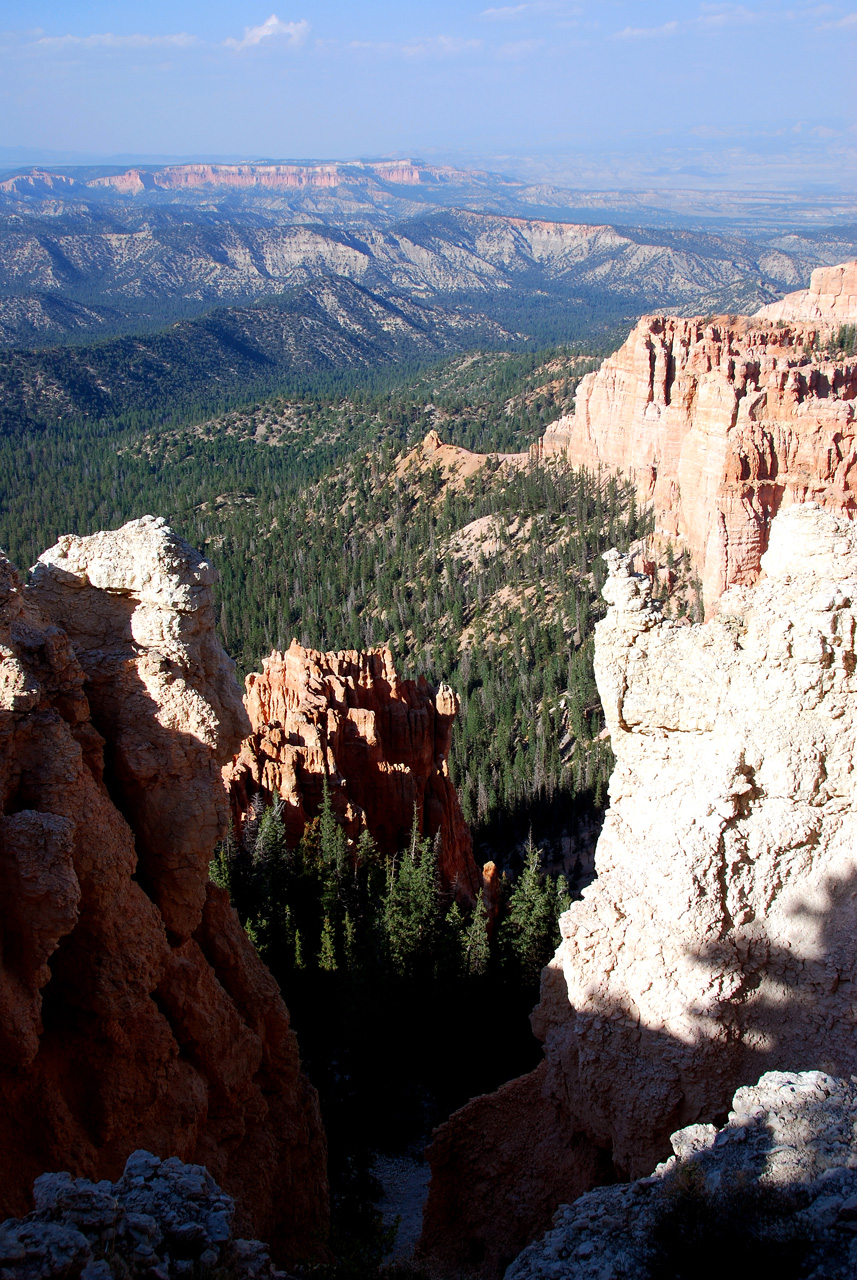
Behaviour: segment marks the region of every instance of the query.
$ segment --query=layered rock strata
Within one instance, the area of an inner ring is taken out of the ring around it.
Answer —
[[[753,1248],[756,1274],[781,1274],[786,1260],[800,1268],[799,1274],[825,1280],[857,1274],[857,1090],[853,1081],[833,1078],[820,1072],[791,1073],[773,1072],[763,1075],[758,1084],[737,1090],[726,1126],[693,1125],[670,1136],[674,1154],[650,1176],[629,1184],[592,1191],[557,1212],[552,1230],[523,1252],[507,1270],[505,1280],[534,1280],[545,1277],[567,1280],[617,1280],[662,1273],[683,1247],[686,1272],[706,1266],[698,1251],[708,1246],[725,1258],[740,1250],[734,1262],[743,1269]]]
[[[477,1265],[494,1274],[549,1221],[554,1208],[600,1182],[644,1176],[668,1151],[669,1136],[677,1127],[723,1114],[735,1088],[769,1069],[816,1069],[846,1076],[857,1070],[852,979],[857,958],[857,777],[854,766],[857,731],[857,526],[809,504],[788,508],[775,521],[758,586],[726,593],[719,617],[699,627],[664,621],[650,599],[650,586],[614,551],[604,594],[611,607],[596,631],[596,676],[616,759],[607,814],[595,856],[599,877],[561,919],[562,942],[544,977],[533,1029],[544,1042],[544,1061],[535,1072],[467,1105],[438,1130],[429,1153],[433,1171],[422,1246],[453,1263]]]
[[[248,727],[230,662],[215,637],[211,566],[160,521],[149,516],[112,533],[64,538],[41,557],[26,588],[6,560],[0,560],[0,870],[4,899],[0,1010],[0,1148],[16,1155],[0,1165],[0,1213],[26,1213],[34,1177],[59,1167],[93,1179],[118,1177],[130,1152],[139,1147],[204,1164],[237,1201],[239,1230],[271,1240],[280,1253],[295,1256],[317,1250],[326,1230],[327,1203],[325,1142],[315,1094],[301,1071],[297,1043],[276,985],[256,955],[224,893],[208,883],[207,863],[227,818],[220,769]]]
[[[710,607],[728,586],[755,583],[767,544],[771,522],[781,507],[813,499],[834,512],[857,513],[857,446],[854,427],[857,404],[857,359],[824,357],[834,318],[857,315],[850,292],[857,277],[857,263],[814,273],[812,285],[839,292],[801,294],[802,304],[780,303],[785,320],[762,313],[756,318],[680,319],[654,315],[641,320],[621,349],[580,382],[574,414],[560,419],[545,433],[540,446],[542,456],[565,455],[573,465],[621,472],[633,480],[641,502],[653,508],[657,536],[689,548],[701,578],[705,604]]]
[[[454,692],[444,685],[435,690],[424,681],[399,681],[389,649],[324,653],[305,649],[294,641],[286,653],[273,652],[263,663],[263,671],[247,676],[245,703],[252,727],[233,763],[224,770],[239,828],[251,810],[255,796],[268,803],[277,795],[284,801],[283,816],[290,841],[297,843],[307,822],[319,812],[326,779],[335,811],[352,840],[367,829],[383,854],[392,855],[405,846],[416,812],[420,832],[440,839],[439,867],[444,882],[462,899],[473,901],[483,881],[472,855],[472,838],[447,769],[451,735],[459,707]]]

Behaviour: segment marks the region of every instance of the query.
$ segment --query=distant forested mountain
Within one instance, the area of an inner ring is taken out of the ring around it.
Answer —
[[[323,279],[346,280],[389,300],[409,298],[445,309],[474,309],[498,324],[550,342],[566,338],[569,319],[579,326],[660,309],[689,313],[752,310],[806,281],[814,266],[843,260],[857,253],[857,231],[748,237],[695,230],[625,228],[514,217],[462,209],[424,209],[420,216],[389,225],[309,224],[261,205],[233,207],[223,202],[179,208],[121,202],[13,201],[0,197],[0,346],[29,346],[155,329],[218,305],[247,304],[317,284]]]

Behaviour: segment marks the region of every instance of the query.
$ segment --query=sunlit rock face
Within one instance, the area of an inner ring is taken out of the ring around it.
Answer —
[[[469,1104],[439,1129],[430,1153],[433,1175],[422,1243],[434,1254],[496,1272],[549,1221],[554,1208],[602,1180],[643,1176],[669,1152],[669,1134],[680,1126],[721,1116],[735,1088],[769,1069],[820,1069],[843,1077],[857,1071],[853,975],[857,952],[857,786],[854,764],[857,711],[857,526],[810,503],[779,514],[756,588],[727,591],[716,619],[698,627],[665,621],[650,600],[648,579],[631,576],[627,561],[613,552],[604,593],[611,607],[596,631],[596,675],[616,758],[606,819],[596,853],[597,879],[562,918],[562,944],[543,975],[541,1000],[532,1022],[545,1047],[545,1062],[533,1073]]]
[[[833,325],[857,323],[857,260],[846,263],[817,269],[812,274],[809,288],[788,294],[780,301],[761,308],[757,316],[775,321],[819,323]]]
[[[247,939],[224,893],[208,883],[208,860],[227,819],[220,769],[248,728],[231,664],[214,635],[211,566],[159,520],[149,516],[114,532],[64,539],[39,559],[29,587],[0,559],[0,874],[3,891],[3,947],[0,980],[0,1148],[15,1155],[0,1166],[0,1215],[26,1213],[34,1177],[60,1168],[91,1178],[116,1178],[136,1147],[204,1164],[237,1202],[237,1229],[270,1239],[281,1254],[297,1256],[319,1248],[327,1220],[326,1153],[317,1100],[301,1071],[297,1043],[278,989]]]
[[[449,774],[448,756],[459,703],[453,691],[443,684],[436,690],[424,681],[399,680],[389,649],[324,653],[304,648],[295,641],[285,653],[274,652],[263,661],[263,671],[247,676],[246,707],[253,730],[224,774],[239,827],[257,796],[266,804],[278,795],[284,802],[283,816],[290,841],[297,843],[307,822],[319,812],[326,781],[335,812],[352,840],[367,829],[383,854],[392,855],[405,846],[416,815],[419,832],[439,840],[439,868],[444,884],[465,901],[473,901],[484,881],[472,854],[472,839]]]
[[[758,577],[772,521],[781,507],[812,500],[837,513],[857,513],[857,444],[855,440],[855,406],[857,402],[857,358],[838,356],[834,346],[839,317],[855,317],[856,262],[814,273],[813,282],[839,293],[803,292],[759,313],[759,317],[678,318],[643,317],[621,349],[580,382],[574,413],[556,421],[539,444],[542,456],[565,455],[573,465],[624,473],[635,483],[640,502],[652,506],[657,538],[690,549],[709,608],[730,585],[752,585]]]

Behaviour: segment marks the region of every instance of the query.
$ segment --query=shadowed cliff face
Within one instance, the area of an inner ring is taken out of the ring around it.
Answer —
[[[239,1228],[271,1239],[282,1256],[300,1256],[322,1248],[327,1216],[325,1145],[315,1094],[301,1072],[296,1041],[276,985],[250,945],[224,893],[208,884],[207,864],[227,816],[219,768],[248,727],[230,663],[214,636],[210,566],[160,521],[148,516],[114,533],[65,539],[41,557],[26,588],[6,561],[0,562],[0,875],[4,897],[3,958],[0,973],[0,1145],[17,1156],[0,1169],[0,1213],[26,1213],[33,1178],[44,1170],[63,1169],[95,1179],[117,1177],[128,1155],[139,1147],[205,1164],[238,1202]]]
[[[653,505],[657,536],[688,545],[701,577],[706,606],[712,605],[727,587],[756,582],[772,522],[781,506],[813,500],[835,512],[857,512],[857,424],[857,360],[821,355],[834,338],[834,325],[857,319],[857,263],[813,273],[813,289],[795,294],[755,318],[679,319],[659,316],[643,318],[621,349],[579,384],[575,413],[558,420],[545,434],[540,448],[543,455],[565,454],[572,464],[624,472],[635,482],[641,502]]]
[[[628,562],[613,552],[604,594],[612,607],[596,630],[596,674],[616,760],[605,823],[596,853],[598,878],[561,919],[562,943],[542,978],[541,1001],[531,1021],[546,1050],[538,1070],[465,1107],[437,1131],[430,1156],[433,1171],[422,1245],[445,1260],[495,1274],[546,1225],[554,1209],[598,1182],[642,1176],[669,1153],[669,1136],[677,1127],[724,1114],[734,1089],[768,1070],[819,1069],[845,1076],[857,1071],[851,980],[857,960],[857,836],[854,761],[857,726],[857,529],[810,503],[779,514],[756,589],[734,589],[721,599],[719,618],[697,628],[664,621],[651,603],[649,581],[629,574]]]
[[[223,770],[239,825],[248,813],[254,796],[260,795],[267,804],[277,795],[284,800],[283,818],[291,841],[297,843],[307,821],[319,811],[325,778],[330,788],[333,807],[351,839],[368,829],[383,854],[391,856],[405,846],[416,814],[421,834],[440,837],[439,870],[444,882],[462,901],[474,901],[483,880],[473,858],[472,840],[447,768],[451,735],[458,708],[456,696],[446,685],[434,690],[424,681],[399,681],[389,649],[325,653],[304,649],[295,641],[285,654],[274,652],[263,663],[263,672],[248,675],[246,705],[252,728],[233,763]]]

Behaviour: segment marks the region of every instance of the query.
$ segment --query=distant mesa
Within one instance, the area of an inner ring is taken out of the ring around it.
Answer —
[[[0,192],[25,195],[47,195],[65,192],[82,184],[72,176],[39,169],[33,169],[0,182]]]
[[[186,164],[157,167],[133,167],[120,174],[111,174],[83,181],[68,175],[35,169],[0,182],[0,191],[15,194],[45,194],[55,189],[79,188],[112,189],[121,194],[134,195],[153,190],[170,190],[250,188],[281,190],[308,188],[334,188],[360,179],[404,185],[437,184],[471,180],[476,175],[450,167],[425,165],[409,160],[371,162],[341,162],[309,165],[287,164]]]

